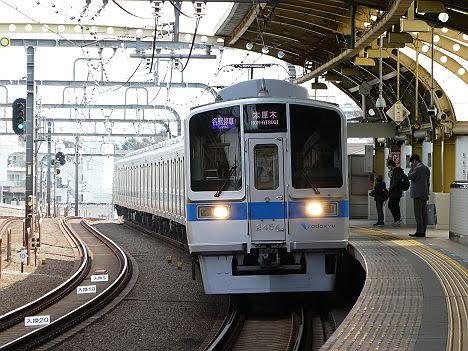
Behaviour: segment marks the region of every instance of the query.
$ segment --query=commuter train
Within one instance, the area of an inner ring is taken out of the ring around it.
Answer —
[[[185,135],[131,153],[115,163],[113,200],[118,215],[149,227],[158,232],[187,243],[191,254],[198,256],[205,292],[209,294],[225,294],[324,291],[334,290],[337,256],[347,247],[349,220],[346,144],[346,120],[339,108],[333,104],[310,100],[306,89],[288,82],[273,80],[251,80],[222,89],[216,102],[193,109],[184,122]]]

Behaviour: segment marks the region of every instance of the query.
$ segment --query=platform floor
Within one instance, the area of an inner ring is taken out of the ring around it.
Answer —
[[[466,350],[468,343],[468,293],[468,275],[467,271],[468,255],[468,248],[449,240],[447,231],[428,229],[427,238],[412,238],[407,235],[413,233],[415,228],[372,227],[372,221],[351,221],[351,229],[349,251],[363,266],[367,273],[365,285],[355,305],[332,338],[328,340],[322,349],[330,350]]]

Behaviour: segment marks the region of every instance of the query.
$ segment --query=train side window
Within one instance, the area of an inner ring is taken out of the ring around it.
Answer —
[[[279,184],[279,175],[278,152],[278,147],[274,144],[259,144],[254,146],[254,176],[255,188],[259,190],[273,190],[278,188]]]

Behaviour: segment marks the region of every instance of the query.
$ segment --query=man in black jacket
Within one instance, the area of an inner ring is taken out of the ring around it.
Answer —
[[[394,219],[393,226],[401,226],[400,201],[401,196],[402,198],[402,176],[404,172],[402,168],[396,166],[396,164],[393,160],[389,159],[387,162],[387,167],[390,173],[390,186],[388,190],[389,192],[389,200],[388,207],[391,212]]]
[[[411,169],[408,174],[408,177],[411,182],[410,194],[414,201],[414,213],[417,226],[416,234],[409,234],[413,237],[425,237],[427,224],[427,201],[429,196],[430,180],[430,169],[422,163],[419,154],[413,154],[410,158]]]

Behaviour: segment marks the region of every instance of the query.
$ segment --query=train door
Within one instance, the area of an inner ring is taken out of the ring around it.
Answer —
[[[252,241],[285,241],[285,217],[286,213],[284,179],[283,138],[266,139],[254,138],[248,139],[248,154],[251,155],[249,162],[249,218]]]

